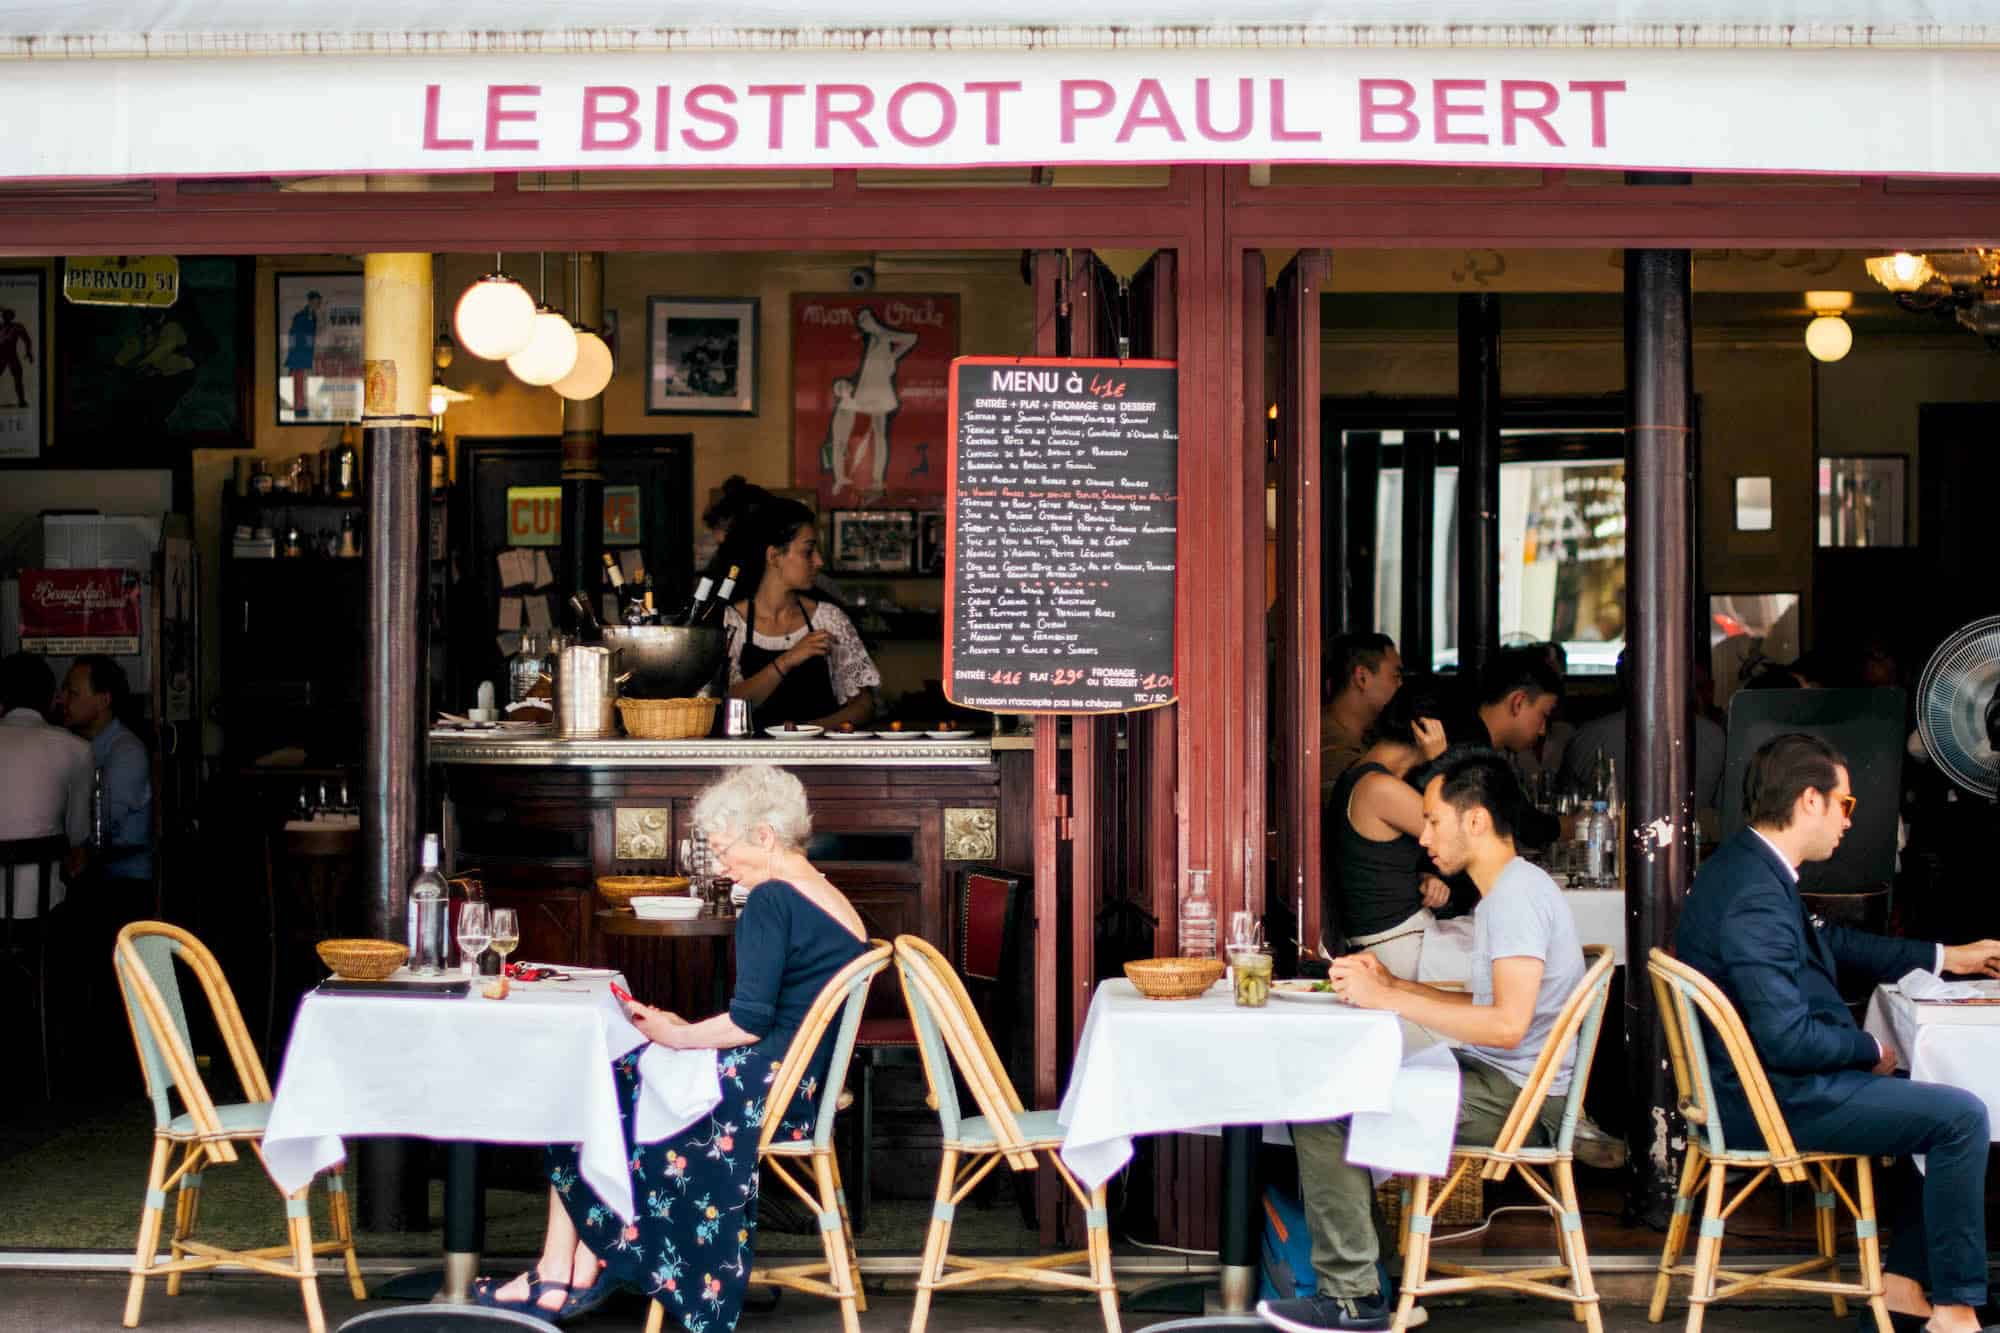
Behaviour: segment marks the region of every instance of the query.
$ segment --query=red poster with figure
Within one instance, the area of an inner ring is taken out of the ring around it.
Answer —
[[[792,300],[795,485],[815,490],[821,510],[862,507],[935,508],[945,488],[944,452],[948,443],[949,365],[958,352],[958,299],[955,295],[799,293]]]
[[[21,649],[50,656],[72,656],[90,653],[126,655],[138,653],[141,629],[140,576],[134,571],[115,569],[84,569],[28,570],[21,572]]]

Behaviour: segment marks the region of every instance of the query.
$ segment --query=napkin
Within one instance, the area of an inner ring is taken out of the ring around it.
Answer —
[[[1936,974],[1924,969],[1913,969],[1899,980],[1897,987],[1906,997],[1917,1001],[1940,1002],[1959,1001],[1977,998],[1982,994],[1980,988],[1969,982],[1946,982]]]

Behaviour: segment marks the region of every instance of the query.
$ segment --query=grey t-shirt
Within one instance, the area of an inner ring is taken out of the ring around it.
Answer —
[[[1560,1011],[1582,979],[1586,970],[1572,915],[1559,890],[1546,872],[1518,856],[1505,867],[1491,890],[1483,896],[1474,913],[1470,980],[1475,1003],[1491,1006],[1494,1000],[1493,965],[1496,958],[1533,957],[1545,964],[1530,1025],[1522,1042],[1512,1050],[1465,1044],[1463,1055],[1495,1068],[1518,1086],[1524,1087],[1547,1042]],[[1550,1095],[1567,1093],[1574,1053],[1566,1051]]]

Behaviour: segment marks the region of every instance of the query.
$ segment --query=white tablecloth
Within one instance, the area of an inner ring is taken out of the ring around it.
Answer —
[[[2000,1142],[2000,1024],[1982,1021],[1953,1022],[1949,1007],[1919,1023],[1917,1004],[1892,986],[1879,986],[1871,1000],[1864,1024],[1865,1030],[1896,1052],[1900,1064],[1915,1080],[1953,1086],[1973,1092],[1985,1102],[1994,1139]]]
[[[580,1145],[580,1174],[606,1203],[627,1219],[634,1211],[611,1065],[615,1058],[645,1044],[640,1066],[643,1090],[634,1131],[640,1141],[653,1143],[684,1128],[721,1101],[714,1051],[674,1051],[647,1043],[610,995],[608,978],[514,985],[506,1001],[485,1000],[478,984],[462,999],[310,994],[303,1000],[290,1037],[264,1142],[264,1159],[277,1186],[288,1193],[343,1158],[342,1136],[395,1135],[458,1141]]]
[[[1265,1008],[1239,1008],[1225,988],[1191,1001],[1148,1001],[1122,978],[1101,982],[1092,1002],[1061,1111],[1064,1162],[1089,1187],[1107,1180],[1129,1160],[1137,1134],[1198,1131],[1226,1124],[1278,1124],[1353,1115],[1349,1160],[1391,1171],[1443,1174],[1459,1107],[1459,1072],[1448,1051],[1434,1047],[1404,1065],[1400,1024],[1393,1015],[1333,1005],[1301,1004],[1274,999]]]

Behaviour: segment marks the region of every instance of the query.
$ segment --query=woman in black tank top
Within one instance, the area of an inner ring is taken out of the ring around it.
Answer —
[[[1422,796],[1403,780],[1410,771],[1443,751],[1445,743],[1437,702],[1419,687],[1406,686],[1384,707],[1364,738],[1365,753],[1335,784],[1323,813],[1323,843],[1328,863],[1324,877],[1323,934],[1330,949],[1344,952],[1353,941],[1379,936],[1411,920],[1422,908],[1443,905],[1445,890],[1418,838],[1422,828]]]

